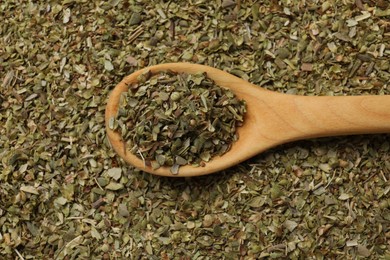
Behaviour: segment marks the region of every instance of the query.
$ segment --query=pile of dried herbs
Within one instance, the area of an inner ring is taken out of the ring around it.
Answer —
[[[122,162],[110,147],[105,135],[104,112],[109,93],[124,76],[149,65],[180,61],[199,63],[219,68],[265,88],[279,92],[303,95],[390,95],[390,3],[385,0],[309,0],[253,0],[179,1],[141,0],[79,1],[7,0],[0,3],[0,259],[179,259],[364,259],[388,259],[390,255],[390,134],[319,139],[293,143],[276,148],[226,171],[214,175],[188,179],[166,179],[141,172]]]
[[[197,166],[209,161],[212,157],[226,153],[230,148],[231,144],[238,139],[236,128],[242,124],[246,110],[245,101],[237,99],[232,91],[218,86],[204,73],[190,74],[169,72],[162,72],[155,75],[148,71],[139,76],[136,83],[130,85],[128,91],[121,94],[117,116],[114,122],[113,129],[119,131],[129,150],[155,169],[164,166],[171,166],[171,172],[177,174],[179,166],[189,164]]]

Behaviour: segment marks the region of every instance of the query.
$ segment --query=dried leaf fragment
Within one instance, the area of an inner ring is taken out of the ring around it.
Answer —
[[[294,221],[290,220],[286,220],[284,224],[284,225],[291,233],[298,225],[298,223]]]
[[[107,170],[107,174],[112,178],[117,181],[121,178],[122,173],[122,169],[118,167],[114,167],[116,168],[111,168]]]
[[[23,186],[19,189],[22,191],[33,194],[39,195],[39,193],[37,189],[35,187],[31,186]]]
[[[112,71],[114,68],[113,64],[108,60],[104,60],[104,68],[108,71]]]
[[[124,185],[123,187],[123,184],[111,181],[105,188],[109,190],[113,190],[114,191],[118,190],[123,189]]]
[[[309,63],[302,63],[301,68],[302,71],[312,71],[313,69],[313,64]]]
[[[222,5],[220,5],[224,8],[231,7],[236,5],[236,2],[232,0],[223,0],[222,3]]]
[[[358,254],[364,257],[369,257],[371,255],[371,251],[365,246],[363,245],[359,245],[358,244],[357,249]]]
[[[352,197],[350,194],[345,193],[341,193],[339,197],[337,198],[340,200],[347,200]]]
[[[63,23],[66,24],[70,21],[71,13],[71,12],[70,8],[68,8],[64,10],[63,13]]]

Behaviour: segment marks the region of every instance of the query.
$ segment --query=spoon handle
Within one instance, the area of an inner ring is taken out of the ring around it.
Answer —
[[[270,107],[279,107],[275,111],[277,114],[275,122],[285,129],[278,138],[291,141],[300,139],[330,136],[381,133],[390,133],[390,96],[327,96],[315,97],[282,95],[265,102],[269,103],[278,102],[279,104]]]

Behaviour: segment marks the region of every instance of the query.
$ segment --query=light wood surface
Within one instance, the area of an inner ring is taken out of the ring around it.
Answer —
[[[142,170],[153,174],[174,177],[186,177],[204,175],[220,171],[240,163],[272,147],[285,143],[297,140],[318,137],[359,134],[390,133],[390,96],[319,96],[313,97],[282,94],[266,90],[218,69],[202,65],[183,63],[168,63],[149,67],[135,72],[122,80],[112,92],[109,98],[105,113],[107,136],[114,149],[125,161]],[[120,94],[128,89],[126,83],[135,82],[138,75],[146,70],[150,70],[154,73],[167,70],[189,73],[204,72],[220,86],[231,89],[240,99],[247,100],[247,112],[243,126],[238,129],[239,139],[232,147],[230,151],[220,157],[216,157],[203,167],[184,166],[180,168],[178,175],[173,175],[168,167],[163,167],[156,170],[145,166],[143,161],[128,151],[127,152],[119,134],[109,129],[108,124],[110,118],[116,116]]]

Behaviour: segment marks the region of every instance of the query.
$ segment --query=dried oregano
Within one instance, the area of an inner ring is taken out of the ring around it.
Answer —
[[[246,108],[245,102],[236,98],[233,92],[217,85],[205,73],[189,74],[169,72],[161,72],[155,75],[148,71],[138,76],[138,82],[130,85],[127,92],[123,92],[121,98],[114,128],[119,131],[129,150],[155,169],[161,166],[171,166],[172,173],[177,173],[179,166],[190,164],[197,166],[209,161],[212,157],[223,154],[229,150],[233,142],[238,139],[236,128],[242,124]]]

